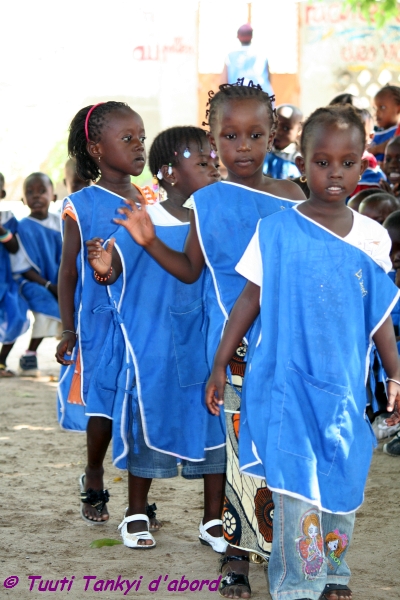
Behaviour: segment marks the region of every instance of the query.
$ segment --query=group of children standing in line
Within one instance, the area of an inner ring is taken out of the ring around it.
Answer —
[[[80,478],[82,518],[91,525],[107,523],[109,494],[103,485],[103,461],[112,437],[113,463],[129,472],[128,507],[119,528],[126,547],[147,550],[157,545],[153,534],[161,525],[147,500],[152,478],[175,477],[180,459],[184,478],[204,478],[204,515],[199,527],[199,541],[225,556],[221,562],[220,596],[250,598],[249,555],[253,552],[267,560],[270,591],[274,600],[309,600],[351,598],[350,573],[345,557],[352,535],[355,510],[360,506],[375,439],[366,413],[369,358],[374,342],[387,378],[387,409],[400,408],[400,371],[395,334],[390,316],[400,292],[387,273],[391,270],[389,234],[378,222],[346,206],[368,164],[364,156],[366,133],[361,115],[348,103],[317,109],[302,125],[300,152],[295,158],[306,194],[292,181],[265,176],[263,172],[276,135],[278,152],[298,142],[302,114],[293,106],[278,107],[278,117],[267,94],[258,87],[237,82],[209,95],[208,134],[196,127],[175,127],[158,134],[149,152],[149,165],[166,200],[148,205],[155,193],[130,183],[145,168],[145,126],[140,116],[124,103],[108,102],[81,109],[71,123],[68,146],[79,180],[97,182],[67,196],[62,207],[63,245],[58,280],[58,302],[63,329],[56,356],[62,365],[58,395],[59,422],[64,428],[87,431],[88,465]],[[30,219],[43,223],[48,217],[49,195],[38,189],[33,195]],[[39,263],[34,280],[22,272],[22,291],[31,282],[55,296],[54,281]],[[3,244],[10,258],[18,249],[11,239],[25,249],[22,238],[13,236]],[[33,174],[33,184],[51,187],[44,175]],[[219,159],[228,171],[226,181],[220,181]],[[390,165],[390,181],[395,180],[396,165]]]

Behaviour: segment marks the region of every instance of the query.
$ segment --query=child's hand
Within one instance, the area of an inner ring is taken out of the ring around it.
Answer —
[[[386,141],[387,142],[382,142],[379,144],[373,144],[373,143],[368,146],[367,147],[367,151],[372,154],[375,155],[380,154],[384,154],[388,142]]]
[[[392,380],[387,380],[387,399],[388,397],[387,408],[388,412],[392,412],[395,411],[395,413],[400,413],[400,384]],[[392,418],[396,415],[393,415],[389,418]]]
[[[129,206],[118,209],[118,212],[125,215],[126,219],[114,219],[114,222],[126,228],[134,240],[140,245],[145,247],[149,245],[154,241],[156,237],[153,224],[143,203],[139,208],[135,201],[124,199],[125,203]]]
[[[103,240],[99,238],[94,238],[86,242],[88,254],[88,261],[92,268],[101,276],[108,274],[112,265],[112,253],[115,241],[113,237],[108,243],[106,249],[103,248],[101,244]]]
[[[57,284],[52,284],[48,286],[48,290],[58,299],[58,289]]]
[[[71,356],[76,343],[76,335],[72,332],[63,331],[62,338],[57,347],[55,356],[59,364],[66,365],[74,364],[74,360],[66,360],[63,355]]]
[[[206,405],[211,414],[219,417],[220,411],[220,406],[223,405],[224,391],[226,383],[226,368],[214,367],[212,371],[206,387],[206,392],[205,399]]]
[[[384,420],[384,423],[389,427],[395,426],[396,424],[400,423],[400,413],[396,412],[394,412],[390,417]]]

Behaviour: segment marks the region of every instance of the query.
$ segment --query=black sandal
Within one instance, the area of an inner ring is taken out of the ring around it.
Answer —
[[[248,576],[243,574],[239,574],[229,570],[221,580],[219,585],[218,590],[220,596],[225,597],[221,593],[225,588],[229,586],[240,585],[244,586],[248,588],[250,595],[251,593],[251,588],[249,582]],[[249,557],[244,555],[239,556],[226,556],[220,560],[220,572],[222,572],[223,566],[229,562],[238,561],[245,561],[249,562]]]
[[[329,596],[325,594],[330,594],[337,591],[344,590],[351,592],[351,590],[347,585],[335,584],[326,584],[326,585],[320,597],[320,600],[329,600]],[[344,596],[343,595],[343,599],[347,598]],[[349,596],[348,596],[349,599],[351,597]]]
[[[84,488],[84,483],[85,473],[79,478],[80,488],[81,512],[81,516],[83,520],[87,523],[91,525],[103,525],[108,522],[109,519],[105,520],[96,521],[87,517],[84,513],[84,504],[88,503],[101,515],[105,505],[109,501],[110,495],[108,490],[101,490],[97,491],[90,488],[85,491]]]

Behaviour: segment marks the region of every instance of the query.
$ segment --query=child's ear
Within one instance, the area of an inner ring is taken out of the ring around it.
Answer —
[[[302,175],[306,174],[305,173],[305,163],[304,159],[301,155],[297,155],[295,159],[295,163],[301,174]]]
[[[23,197],[19,199],[21,200],[20,201],[25,205],[26,203]]]
[[[161,168],[161,172],[163,176],[164,181],[165,181],[171,185],[175,185],[177,182],[176,171],[174,167],[169,168],[171,167],[168,165],[163,165]],[[169,170],[172,170],[172,173],[168,173]]]
[[[97,162],[99,161],[99,158],[101,158],[100,143],[87,142],[87,150],[90,156]]]
[[[1,199],[4,199],[6,196],[6,191],[4,190],[2,190],[1,195]]]
[[[66,188],[67,186],[66,180],[64,177],[63,182],[63,184]]]

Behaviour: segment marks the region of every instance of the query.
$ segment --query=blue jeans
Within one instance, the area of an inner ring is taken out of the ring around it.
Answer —
[[[274,492],[273,501],[275,506],[273,522],[273,544],[268,569],[270,592],[273,600],[296,600],[303,599],[318,600],[326,584],[336,584],[347,585],[350,578],[350,570],[345,560],[354,527],[355,512],[343,515],[324,512],[304,501]]]

